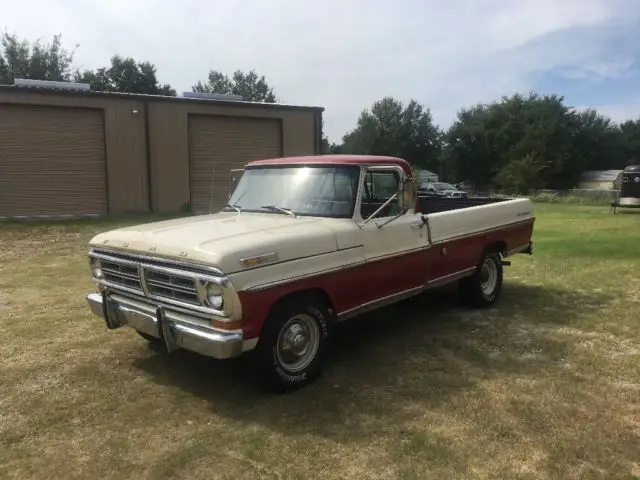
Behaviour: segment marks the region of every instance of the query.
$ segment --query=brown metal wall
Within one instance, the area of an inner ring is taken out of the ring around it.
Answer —
[[[102,214],[107,212],[106,172],[103,111],[94,109],[21,105],[0,105],[0,216],[76,215],[91,214]]]
[[[281,121],[277,119],[191,115],[188,120],[190,161],[190,190],[191,208],[194,213],[218,212],[226,203],[230,192],[230,170],[243,168],[250,161],[262,158],[278,157],[282,156],[282,134]]]
[[[110,213],[155,211],[162,212],[174,212],[188,206],[191,200],[189,138],[189,116],[194,115],[216,116],[229,118],[238,133],[242,127],[240,117],[247,120],[246,141],[251,142],[252,119],[277,120],[281,126],[281,150],[278,156],[308,155],[319,153],[318,131],[320,119],[320,110],[280,107],[269,105],[223,104],[210,101],[176,100],[159,99],[145,96],[72,93],[0,88],[0,112],[8,105],[37,105],[53,107],[79,107],[101,111],[104,121],[104,147],[106,158],[108,207]],[[261,157],[273,156],[269,146]],[[0,140],[0,156],[7,145]]]
[[[54,123],[63,120],[70,107],[79,107],[83,109],[95,109],[104,120],[103,139],[103,159],[106,152],[107,186],[109,213],[125,212],[144,212],[149,210],[149,201],[146,144],[144,114],[144,104],[141,100],[100,97],[90,97],[65,93],[56,94],[33,92],[0,90],[0,115],[8,115],[9,109],[23,105],[68,107],[48,110],[53,113]],[[47,159],[48,147],[39,148],[35,145],[29,146],[29,136],[25,136],[24,148],[33,148],[36,155]],[[66,147],[73,150],[77,139],[71,141],[70,132],[61,132],[54,137],[60,142],[65,138],[69,140]],[[34,130],[33,125],[37,125],[38,119],[34,120],[20,126],[16,125],[17,131],[29,135],[29,129]],[[0,157],[9,147],[6,138],[0,138]],[[68,177],[69,189],[73,188],[72,177]]]
[[[312,155],[317,153],[316,129],[317,113],[312,110],[301,110],[279,109],[274,107],[217,105],[212,102],[175,103],[169,102],[155,102],[149,105],[149,125],[151,166],[152,205],[155,211],[164,212],[177,211],[188,206],[191,201],[189,163],[189,117],[193,115],[226,117],[241,127],[242,121],[239,117],[247,120],[247,134],[245,138],[247,142],[251,141],[250,131],[252,119],[265,119],[280,120],[282,132],[281,154],[277,156]],[[265,150],[263,157],[271,156],[270,150]]]

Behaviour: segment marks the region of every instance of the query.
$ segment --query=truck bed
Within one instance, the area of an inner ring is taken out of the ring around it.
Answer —
[[[471,207],[491,204],[511,200],[508,198],[484,197],[471,197],[467,198],[451,197],[441,197],[430,195],[420,195],[418,198],[418,205],[419,203],[421,213],[428,214],[441,212],[460,209]]]

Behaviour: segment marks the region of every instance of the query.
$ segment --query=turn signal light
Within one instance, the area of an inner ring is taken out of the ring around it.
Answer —
[[[241,328],[242,321],[236,321],[228,322],[230,321],[213,320],[212,322],[212,326],[219,329],[226,330],[236,330]]]

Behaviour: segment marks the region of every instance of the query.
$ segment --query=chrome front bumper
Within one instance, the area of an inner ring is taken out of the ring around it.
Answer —
[[[128,326],[159,339],[163,342],[168,352],[181,348],[214,358],[223,359],[236,357],[254,346],[255,340],[243,341],[243,335],[241,330],[228,331],[218,330],[206,325],[207,321],[201,318],[169,310],[163,307],[158,307],[114,293],[110,294],[91,293],[87,296],[87,300],[93,313],[103,318],[108,329],[114,329],[124,326]]]

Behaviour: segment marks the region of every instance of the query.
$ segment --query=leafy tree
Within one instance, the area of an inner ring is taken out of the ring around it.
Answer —
[[[441,131],[434,125],[430,111],[414,100],[410,101],[406,107],[399,101],[390,97],[386,97],[373,103],[371,110],[365,110],[361,112],[355,129],[343,136],[343,149],[345,153],[399,156],[420,167],[430,169],[437,169],[440,149]]]
[[[218,94],[241,95],[245,101],[268,103],[276,103],[277,100],[272,87],[269,86],[264,75],[259,76],[254,69],[246,73],[239,70],[236,71],[231,78],[224,74],[215,70],[211,70],[205,83],[199,82],[192,87],[193,92],[215,93]]]
[[[161,85],[158,81],[156,75],[156,67],[148,62],[136,62],[133,58],[114,55],[111,59],[110,67],[101,67],[95,71],[87,70],[75,73],[75,81],[89,83],[92,90],[100,91],[175,96],[177,92],[168,84]]]
[[[541,160],[535,152],[526,155],[519,159],[513,159],[503,167],[496,177],[496,181],[506,192],[527,194],[530,190],[542,188],[544,184],[543,175],[546,168],[548,168],[548,164]]]
[[[63,48],[60,34],[54,35],[52,42],[44,44],[39,40],[32,43],[25,40],[20,40],[17,35],[4,32],[0,39],[0,84],[13,84],[14,78],[20,78],[57,81],[66,81],[71,79],[74,50],[70,52]]]
[[[620,167],[633,164],[640,164],[640,118],[635,120],[630,120],[623,122],[620,126],[620,132],[622,147],[622,161]]]
[[[616,126],[608,119],[591,110],[579,113],[565,104],[563,96],[551,95],[541,96],[531,92],[526,98],[519,93],[488,105],[479,105],[459,112],[458,117],[445,136],[445,156],[452,165],[458,180],[468,181],[477,186],[495,186],[523,191],[533,188],[565,189],[575,187],[582,171],[593,168],[613,168],[620,163],[620,134]]]
[[[456,181],[466,181],[470,183],[477,189],[487,186],[491,183],[495,169],[491,165],[498,160],[495,156],[494,141],[489,127],[490,113],[490,107],[483,105],[477,105],[468,109],[463,109],[458,112],[457,118],[444,135],[443,148],[444,162],[448,167]]]

